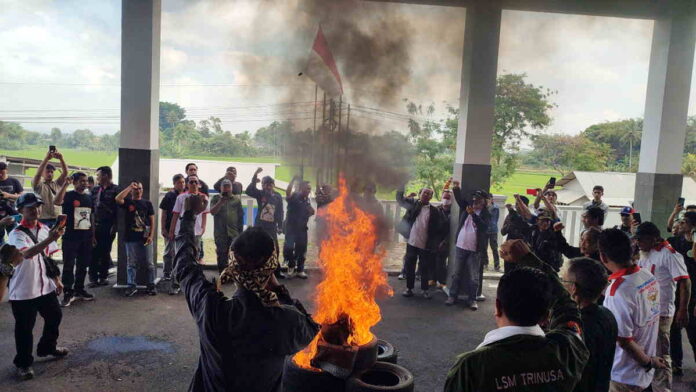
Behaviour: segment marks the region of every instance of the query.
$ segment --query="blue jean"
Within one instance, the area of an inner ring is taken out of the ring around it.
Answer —
[[[307,230],[300,230],[290,231],[286,233],[283,253],[285,261],[287,261],[289,269],[297,267],[297,272],[303,272],[304,270],[308,241],[308,235]]]
[[[477,252],[462,249],[457,247],[456,252],[455,262],[450,290],[450,297],[457,299],[460,292],[468,297],[468,301],[474,301],[477,295],[477,291],[479,286],[479,272],[480,261]]]
[[[127,255],[127,283],[129,287],[136,287],[136,275],[138,267],[142,265],[146,266],[148,270],[148,286],[154,286],[155,274],[156,270],[153,262],[151,256],[150,248],[152,245],[145,246],[142,242],[127,242],[125,243]]]

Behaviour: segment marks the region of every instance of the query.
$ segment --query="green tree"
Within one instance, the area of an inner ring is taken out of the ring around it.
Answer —
[[[570,136],[571,135],[553,134],[551,135],[539,135],[533,138],[533,145],[534,149],[532,153],[533,158],[544,166],[554,168],[562,177],[574,170],[591,171],[605,171],[612,154],[611,148],[606,144],[597,143],[582,135]]]
[[[53,145],[61,145],[63,136],[61,131],[59,128],[55,127],[51,129],[50,138]]]
[[[164,102],[159,102],[159,123],[160,129],[164,130],[166,134],[176,126],[179,122],[183,121],[186,117],[186,111],[176,103]]]
[[[685,154],[682,165],[682,174],[690,176],[696,180],[696,153],[689,153]]]
[[[505,74],[498,77],[496,95],[494,132],[491,149],[491,163],[492,167],[491,180],[492,187],[499,187],[507,178],[513,174],[518,164],[519,145],[522,140],[535,134],[551,124],[550,111],[555,105],[549,100],[555,92],[525,82],[526,74]],[[446,105],[446,118],[437,121],[430,118],[436,112],[433,105],[423,106],[407,100],[406,107],[410,115],[425,118],[421,120],[411,119],[408,124],[408,135],[418,154],[416,162],[416,172],[417,180],[437,190],[435,179],[441,182],[450,175],[453,166],[458,125],[459,109]]]
[[[641,140],[642,135],[643,121],[641,120],[630,120],[628,123],[623,135],[621,137],[621,142],[628,143],[629,147],[629,157],[628,166],[631,171],[633,168],[633,161],[632,159],[634,150],[633,145]]]

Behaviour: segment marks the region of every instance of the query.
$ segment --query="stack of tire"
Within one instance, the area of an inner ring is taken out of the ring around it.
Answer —
[[[414,392],[414,378],[410,371],[396,364],[398,357],[398,352],[393,345],[383,340],[375,340],[359,348],[352,375],[346,380],[341,379],[324,372],[300,368],[289,358],[286,363],[285,373],[283,381],[284,391],[291,392]]]

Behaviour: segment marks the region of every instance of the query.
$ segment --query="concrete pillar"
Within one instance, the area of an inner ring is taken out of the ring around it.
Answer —
[[[481,189],[488,190],[490,186],[491,164],[491,148],[493,137],[495,101],[499,44],[502,9],[499,0],[479,0],[472,3],[466,7],[466,20],[463,52],[459,118],[456,151],[453,172],[454,179],[460,181],[465,197],[469,198],[473,190]],[[454,202],[451,223],[451,260],[453,260],[458,225],[459,209]]]
[[[144,198],[152,201],[156,212],[159,189],[159,90],[161,0],[122,0],[121,106],[121,127],[119,157],[119,184],[126,187],[133,179],[142,182],[144,189]],[[119,219],[118,269],[117,280],[118,285],[126,285],[126,254],[123,240],[125,231],[124,219]],[[153,260],[157,260],[156,254],[158,235],[155,235],[151,251]],[[138,283],[144,283],[145,279],[138,279]],[[147,276],[138,272],[140,277]]]
[[[685,142],[686,123],[696,40],[696,19],[692,10],[686,9],[682,13],[675,12],[675,16],[656,20],[654,26],[649,71],[644,123],[641,146],[639,170],[636,177],[635,196],[635,208],[642,213],[643,220],[650,220],[664,231],[668,217],[682,192],[683,177],[680,173]]]

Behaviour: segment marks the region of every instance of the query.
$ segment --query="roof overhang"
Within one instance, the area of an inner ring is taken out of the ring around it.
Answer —
[[[643,19],[654,19],[686,12],[694,9],[694,0],[580,0],[576,1],[568,0],[499,0],[502,9],[524,11],[572,14]],[[467,7],[473,4],[478,0],[364,0],[367,1],[412,4],[438,6]],[[482,0],[486,2],[491,2],[496,0]]]

